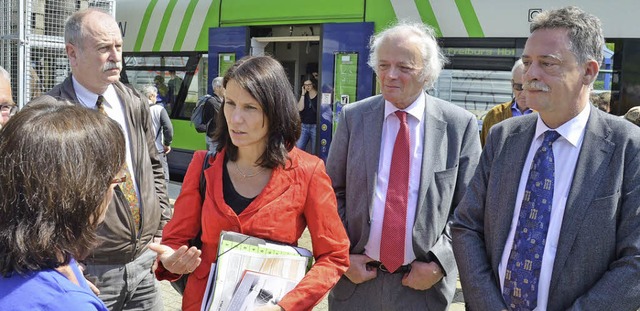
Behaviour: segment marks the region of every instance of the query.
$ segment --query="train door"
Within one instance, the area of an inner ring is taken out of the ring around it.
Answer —
[[[318,111],[316,131],[315,148],[307,148],[307,151],[315,150],[315,154],[326,161],[337,114],[343,105],[365,98],[373,94],[373,71],[367,66],[368,54],[368,39],[373,33],[373,23],[366,22],[362,23],[329,23],[325,24],[211,28],[209,40],[209,82],[216,76],[224,74],[229,65],[245,55],[270,55],[281,62],[285,68],[294,93],[299,96],[303,81],[317,73],[318,83]]]

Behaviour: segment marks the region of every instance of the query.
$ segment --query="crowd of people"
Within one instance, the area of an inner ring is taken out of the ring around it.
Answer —
[[[329,310],[447,310],[454,296],[458,278],[461,282],[467,310],[636,310],[640,309],[640,159],[639,109],[631,109],[623,119],[591,106],[590,95],[601,65],[604,40],[600,19],[574,6],[539,13],[533,20],[522,56],[512,69],[513,100],[491,110],[480,133],[474,114],[425,92],[434,84],[446,61],[431,27],[421,23],[398,23],[372,36],[368,64],[375,71],[382,93],[342,107],[326,163],[303,150],[314,143],[318,82],[312,76],[305,80],[298,100],[281,64],[270,56],[247,56],[237,61],[222,77],[213,79],[211,101],[206,108],[207,150],[195,152],[172,210],[168,204],[166,155],[172,143],[172,125],[159,99],[177,92],[182,81],[173,75],[167,87],[161,78],[137,91],[119,81],[122,64],[122,36],[113,17],[97,9],[85,9],[73,14],[65,23],[65,46],[71,69],[70,77],[18,111],[12,97],[8,72],[0,67],[0,212],[0,310],[163,310],[157,280],[186,281],[181,310],[200,310],[213,264],[217,261],[221,232],[230,231],[293,246],[307,228],[311,237],[314,263],[300,281],[280,299],[263,304],[255,310],[310,310],[328,294]]]

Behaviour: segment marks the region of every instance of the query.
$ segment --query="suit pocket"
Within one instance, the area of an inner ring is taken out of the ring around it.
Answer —
[[[331,298],[337,301],[344,301],[352,297],[358,285],[350,281],[346,276],[342,276],[341,278],[331,291]]]
[[[445,208],[448,210],[451,205],[452,200],[454,193],[458,170],[458,166],[442,171],[434,173],[434,180],[435,192],[433,195],[434,202],[437,203],[440,208]]]

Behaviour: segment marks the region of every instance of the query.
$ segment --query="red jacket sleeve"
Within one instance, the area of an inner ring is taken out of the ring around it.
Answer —
[[[162,239],[162,244],[169,246],[173,249],[177,249],[183,245],[189,245],[189,241],[197,235],[201,229],[201,212],[202,208],[199,187],[201,173],[206,151],[196,151],[185,174],[180,194],[175,201],[173,217],[164,228]],[[165,280],[174,281],[180,278],[182,275],[170,273],[159,260],[158,267],[155,273],[158,280]]]

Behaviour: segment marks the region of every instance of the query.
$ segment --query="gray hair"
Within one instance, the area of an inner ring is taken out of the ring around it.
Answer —
[[[429,88],[433,86],[444,66],[447,62],[447,59],[442,52],[435,38],[435,31],[428,25],[421,23],[400,22],[399,24],[394,25],[371,37],[369,46],[370,50],[368,65],[376,72],[378,63],[378,48],[382,42],[391,37],[400,35],[404,37],[409,36],[414,36],[418,38],[420,43],[419,48],[422,55],[423,66],[421,75],[425,80],[425,87]]]
[[[605,43],[603,32],[600,19],[574,6],[568,6],[560,9],[542,12],[536,16],[530,26],[531,33],[539,29],[567,29],[570,42],[570,49],[577,59],[578,63],[584,63],[590,60],[594,60],[601,64],[603,60],[603,50]]]
[[[11,82],[11,78],[9,72],[6,70],[1,66],[0,67],[0,77],[1,77],[5,79],[10,83]]]
[[[211,84],[213,89],[219,88],[223,87],[223,82],[224,78],[222,77],[217,77],[212,80],[212,84]]]
[[[148,84],[141,87],[140,92],[146,97],[147,97],[152,94],[158,94],[158,90],[157,89],[154,85]]]
[[[86,16],[90,14],[95,12],[102,13],[106,15],[111,16],[106,12],[100,9],[96,8],[88,8],[76,12],[73,14],[66,20],[64,28],[64,37],[65,43],[71,44],[80,49],[82,48],[82,41],[85,36],[83,26],[83,22]]]
[[[523,70],[524,66],[522,59],[518,59],[514,64],[511,71],[512,79],[514,75],[515,76],[517,70],[522,68]]]

